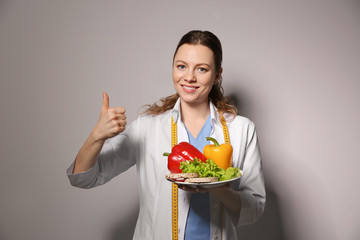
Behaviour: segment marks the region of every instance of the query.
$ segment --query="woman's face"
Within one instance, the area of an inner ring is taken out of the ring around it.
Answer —
[[[209,94],[214,84],[222,72],[217,74],[215,67],[214,56],[212,50],[205,46],[199,45],[183,44],[185,45],[180,46],[174,58],[173,69],[173,82],[176,90],[182,100],[188,104],[197,104],[207,102]]]

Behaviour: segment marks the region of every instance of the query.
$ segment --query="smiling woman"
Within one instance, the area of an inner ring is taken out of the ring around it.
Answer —
[[[190,31],[181,39],[176,49],[173,60],[173,82],[176,93],[161,100],[159,104],[148,105],[144,113],[127,127],[125,109],[121,107],[109,107],[109,95],[103,92],[103,104],[98,122],[80,150],[73,164],[68,168],[67,173],[72,185],[83,188],[92,188],[105,183],[136,164],[139,179],[140,197],[140,211],[133,239],[192,239],[238,239],[235,229],[239,226],[254,223],[264,211],[265,201],[265,190],[262,172],[260,152],[254,124],[247,118],[236,115],[236,109],[223,94],[221,83],[222,64],[222,50],[219,39],[209,31]],[[188,142],[201,152],[208,143],[208,136],[221,142],[230,141],[233,147],[232,166],[243,171],[242,177],[228,185],[199,189],[196,193],[192,188],[172,186],[164,177],[168,172],[167,161],[161,161],[161,154],[170,150],[173,142]],[[172,215],[174,198],[176,203],[174,212],[179,214]],[[174,226],[169,219],[173,219]]]
[[[173,69],[173,77],[174,87],[182,100],[182,104],[185,105],[203,104],[208,105],[207,100],[212,87],[220,78],[222,70],[216,71],[215,69],[215,65],[212,51],[208,48],[202,45],[197,45],[183,44],[178,50],[174,60]]]
[[[198,73],[207,73],[212,76],[215,80],[212,85],[207,98],[212,101],[221,113],[229,112],[235,117],[237,111],[234,105],[231,104],[231,99],[223,95],[222,80],[222,49],[220,40],[212,33],[208,31],[201,31],[195,30],[189,32],[182,37],[176,48],[173,59],[173,81],[179,78],[178,72],[189,72],[189,63],[183,61],[186,59],[184,54],[193,54],[192,60],[199,65],[196,69]],[[159,104],[155,103],[152,105],[147,105],[146,114],[157,115],[173,108],[179,96],[178,90],[177,93],[168,97],[161,99]],[[184,90],[190,87],[189,91],[192,91],[191,86],[192,88],[196,84],[188,85],[184,83]],[[205,55],[200,54],[200,51],[205,54]],[[177,90],[175,82],[174,82],[176,91]]]

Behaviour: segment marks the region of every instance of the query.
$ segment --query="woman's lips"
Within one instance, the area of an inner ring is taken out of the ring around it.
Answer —
[[[199,87],[194,86],[182,85],[181,85],[183,90],[188,93],[191,93],[196,91]]]

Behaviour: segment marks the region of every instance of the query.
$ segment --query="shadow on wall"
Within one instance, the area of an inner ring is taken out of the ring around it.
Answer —
[[[267,188],[267,195],[265,211],[259,220],[254,224],[246,226],[240,227],[238,231],[238,235],[243,239],[262,240],[285,240],[282,225],[277,198],[275,194]]]
[[[282,225],[282,221],[277,197],[275,193],[272,189],[267,186],[266,189],[266,203],[265,210],[263,214],[259,220],[254,224],[246,226],[240,227],[238,230],[239,237],[240,235],[242,239],[263,240],[285,240],[284,233]],[[251,119],[251,104],[247,98],[242,94],[230,94],[229,96],[238,110],[238,114],[247,117]],[[263,158],[270,158],[270,156],[264,156],[263,154]]]
[[[139,211],[139,202],[134,200],[133,205],[131,211],[127,212],[127,216],[122,216],[121,220],[120,220],[116,223],[114,225],[110,230],[110,235],[108,239],[111,240],[132,240]]]

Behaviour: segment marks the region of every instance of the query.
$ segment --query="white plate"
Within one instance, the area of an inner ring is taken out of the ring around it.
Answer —
[[[213,182],[207,183],[192,183],[176,181],[172,179],[167,179],[168,181],[173,182],[179,185],[184,185],[195,188],[199,187],[206,188],[213,188],[222,186],[234,181],[235,181],[241,178],[241,176],[239,177],[224,181]]]

